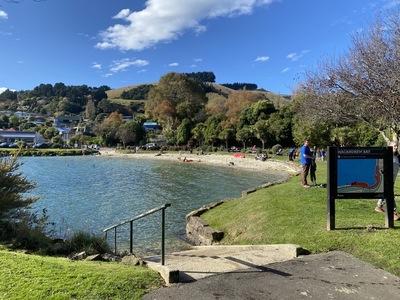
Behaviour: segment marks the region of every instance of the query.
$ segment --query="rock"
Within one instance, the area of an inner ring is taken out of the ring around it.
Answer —
[[[72,260],[81,260],[86,259],[87,255],[88,256],[86,252],[84,250],[83,252],[77,253],[73,253],[68,256],[69,259]]]
[[[142,259],[137,257],[134,255],[129,255],[122,257],[122,263],[128,265],[141,266],[145,264],[145,263]]]
[[[95,254],[93,255],[87,256],[85,260],[90,261],[108,261],[104,259],[101,254]]]

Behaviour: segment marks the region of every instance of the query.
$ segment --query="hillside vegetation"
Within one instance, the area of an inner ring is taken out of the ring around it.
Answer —
[[[126,92],[132,89],[137,88],[142,85],[146,85],[150,84],[152,85],[156,85],[159,83],[155,83],[137,84],[113,89],[106,91],[109,100],[118,103],[127,105],[133,101],[140,102],[142,101],[138,100],[131,100],[121,99],[121,95],[124,91]],[[272,101],[277,108],[290,103],[290,95],[282,95],[261,89],[262,90],[255,90],[250,92],[259,93],[262,98],[268,99]],[[236,90],[229,88],[217,83],[207,83],[213,86],[217,92],[226,97],[230,94]]]

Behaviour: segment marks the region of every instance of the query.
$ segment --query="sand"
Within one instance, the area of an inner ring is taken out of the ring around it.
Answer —
[[[234,154],[207,154],[203,155],[191,154],[188,152],[165,152],[160,155],[153,152],[148,152],[143,150],[138,153],[124,154],[119,153],[110,148],[102,148],[100,152],[102,156],[128,157],[134,159],[144,159],[167,160],[179,160],[183,163],[202,163],[217,166],[224,166],[234,168],[247,169],[259,172],[268,171],[280,171],[285,172],[289,175],[298,175],[300,170],[298,162],[283,161],[270,158],[265,161],[256,160],[253,154],[244,154],[244,157],[235,157]],[[184,158],[186,158],[187,162],[184,162]]]

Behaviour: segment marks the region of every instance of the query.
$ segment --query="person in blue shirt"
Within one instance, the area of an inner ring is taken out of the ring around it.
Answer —
[[[303,187],[307,188],[311,187],[308,185],[307,178],[310,170],[310,166],[313,159],[315,159],[312,155],[311,151],[309,147],[309,141],[305,140],[303,145],[300,149],[300,163],[302,167],[302,183]]]

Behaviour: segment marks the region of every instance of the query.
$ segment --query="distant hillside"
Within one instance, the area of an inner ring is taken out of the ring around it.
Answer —
[[[269,91],[258,89],[259,90],[254,90],[250,92],[258,93],[262,94],[266,98],[267,98],[272,101],[277,108],[281,107],[281,106],[289,104],[291,99],[290,95],[282,95],[274,93],[273,93]],[[230,93],[236,91],[219,84],[215,83],[211,83],[215,88],[216,90],[221,91],[221,93],[229,95]]]
[[[141,85],[145,85],[143,84],[137,84],[135,85],[127,86],[119,88],[106,91],[108,98],[108,99],[112,100],[113,99],[119,99],[121,98],[121,94],[125,91],[128,91]],[[149,84],[155,85],[158,83],[150,83]]]
[[[250,92],[259,93],[270,100],[274,103],[275,107],[279,108],[280,107],[286,105],[290,103],[290,95],[281,95],[264,90],[255,90]],[[145,84],[137,84],[135,85],[127,86],[119,88],[106,91],[109,100],[121,100],[121,95],[124,91],[128,91],[139,86]],[[228,95],[236,90],[231,89],[219,84],[215,83],[210,83],[217,91],[224,95]],[[149,84],[155,85],[158,83],[150,83]]]

